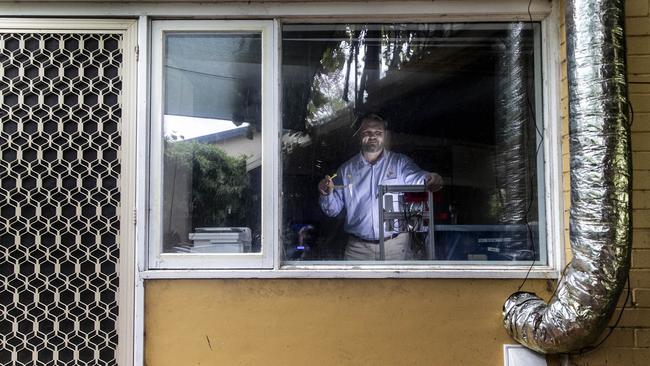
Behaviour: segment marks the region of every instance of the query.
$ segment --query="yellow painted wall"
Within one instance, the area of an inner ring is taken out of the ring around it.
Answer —
[[[159,280],[146,282],[146,334],[145,357],[147,366],[220,365],[502,365],[502,345],[511,342],[501,324],[501,307],[504,301],[520,284],[517,280],[240,280]],[[649,0],[626,0],[629,92],[635,112],[633,131],[634,196],[633,201],[634,240],[631,277],[632,295],[618,328],[598,350],[585,355],[570,357],[570,364],[579,366],[621,365],[620,366],[650,365],[650,29]],[[563,139],[563,156],[568,173],[567,102],[565,87],[562,93]],[[546,297],[550,295],[546,281],[529,281],[525,289]],[[565,173],[565,218],[568,219],[568,175]],[[561,76],[566,84],[566,71]]]
[[[292,279],[272,280],[159,280],[146,282],[146,366],[210,365],[458,365],[502,365],[502,344],[512,343],[501,324],[501,308],[505,299],[520,286],[521,280],[376,280],[321,280]],[[546,281],[529,281],[525,287],[543,296],[550,296]]]

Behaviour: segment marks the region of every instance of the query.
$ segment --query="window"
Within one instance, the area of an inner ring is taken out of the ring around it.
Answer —
[[[153,185],[151,201],[153,210],[151,237],[156,244],[151,246],[155,266],[163,268],[186,267],[201,268],[215,265],[233,267],[268,266],[272,256],[272,218],[272,208],[263,202],[263,196],[272,194],[263,187],[271,178],[269,165],[263,157],[264,141],[268,144],[274,130],[269,49],[272,35],[272,22],[197,22],[156,21],[152,26],[156,41],[153,45],[154,64],[152,89],[156,95],[152,113],[152,181],[161,183]]]
[[[540,29],[539,23],[454,23],[412,24],[285,24],[282,35],[283,125],[282,157],[283,237],[284,260],[294,264],[299,261],[318,263],[355,259],[366,261],[430,262],[492,264],[547,263],[544,236],[544,198],[542,135],[539,49]],[[361,122],[367,112],[386,125],[383,156],[372,165],[360,152]],[[433,193],[430,202],[427,192],[411,192],[418,187],[398,187],[402,185],[424,185],[417,171],[437,172],[444,180],[443,189]],[[316,185],[326,175],[335,176],[333,193],[319,197]],[[383,194],[376,185],[387,189],[396,191]],[[391,246],[399,248],[400,253],[389,253]]]
[[[149,268],[163,269],[184,268],[273,268],[288,271],[299,269],[392,268],[420,269],[447,268],[550,268],[547,240],[544,130],[541,23],[286,23],[275,21],[161,21],[152,21],[152,88],[150,162]]]

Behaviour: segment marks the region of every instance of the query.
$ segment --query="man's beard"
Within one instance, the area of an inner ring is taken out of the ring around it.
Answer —
[[[363,152],[374,153],[379,152],[383,149],[383,145],[379,143],[375,142],[376,143],[370,143],[362,144],[362,150]]]

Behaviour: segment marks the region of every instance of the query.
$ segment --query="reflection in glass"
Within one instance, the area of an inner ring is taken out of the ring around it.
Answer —
[[[247,253],[260,251],[261,167],[261,39],[259,34],[220,33],[166,33],[165,38],[164,76],[163,159],[163,251],[170,253]]]
[[[381,184],[404,184],[404,180],[387,174],[372,181],[373,187],[359,187],[361,170],[341,173],[341,166],[360,152],[359,116],[373,111],[387,121],[385,149],[408,157],[420,170],[438,173],[444,180],[444,188],[432,195],[433,217],[428,219],[429,205],[427,196],[412,192],[397,193],[384,197],[388,220],[383,225],[388,239],[397,224],[410,237],[408,261],[430,261],[528,264],[545,262],[544,214],[542,172],[541,97],[537,89],[541,82],[539,66],[539,23],[454,24],[349,24],[287,25],[283,26],[282,86],[283,240],[285,261],[344,261],[352,232],[346,210],[331,218],[322,210],[318,184],[327,175],[337,175],[332,184],[349,193],[348,198]],[[381,202],[375,201],[369,213],[378,226],[379,211],[374,210]],[[396,211],[405,217],[395,222]],[[373,238],[364,238],[373,248]],[[433,236],[427,233],[433,223]]]

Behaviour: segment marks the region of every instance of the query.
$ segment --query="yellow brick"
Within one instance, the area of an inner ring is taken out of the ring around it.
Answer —
[[[633,301],[636,307],[639,308],[650,308],[650,289],[640,289],[636,288],[638,289],[633,289]]]
[[[627,308],[632,308],[633,306],[633,288],[630,292],[628,296],[628,292],[627,287],[625,288],[624,288],[617,302],[616,307],[618,308],[622,308],[624,303],[627,298],[627,302],[625,306]]]
[[[569,228],[569,224],[570,220],[569,221],[570,215],[569,210],[565,210],[563,217],[563,218],[565,225],[566,228]]]
[[[562,167],[563,179],[565,180],[570,179],[569,171],[570,169],[570,148],[568,144],[562,144],[561,148],[563,153],[562,154]]]
[[[650,210],[646,209],[634,209],[632,213],[633,215],[633,227],[637,229],[640,228],[650,228]]]
[[[633,169],[636,170],[650,170],[650,152],[648,151],[634,151],[632,154]]]
[[[570,179],[563,178],[563,191],[570,191]]]
[[[631,94],[650,94],[650,86],[649,84],[637,83],[628,83],[628,92]],[[650,37],[648,37],[648,41],[650,42]]]
[[[562,162],[564,170],[563,171],[567,172],[569,171],[570,163],[570,157],[571,147],[569,143],[569,136],[567,135],[562,137],[561,149],[562,157]]]
[[[632,104],[634,112],[637,113],[645,113],[650,112],[650,94],[630,94],[629,99]],[[649,67],[650,69],[650,64]]]
[[[637,250],[633,248],[632,255],[632,267],[636,269],[650,269],[650,250],[642,249]]]
[[[650,189],[650,171],[644,170],[635,170],[633,173],[633,189],[638,190],[646,189]]]
[[[650,113],[639,113],[635,112],[634,114],[632,128],[630,129],[634,132],[643,132],[650,131]]]
[[[638,309],[626,308],[618,326],[623,328],[630,327],[650,327],[650,309]],[[610,325],[613,325],[619,315],[621,310],[617,309],[612,317],[610,321]],[[624,364],[615,364],[618,365],[626,365]]]
[[[650,228],[650,210],[640,209],[642,210],[632,210],[632,224],[634,229],[646,229]]]
[[[632,198],[632,207],[635,209],[650,209],[650,191],[646,190],[636,190],[638,191],[633,191]]]
[[[633,73],[642,74],[646,74],[650,73],[650,55],[644,54],[642,55],[630,55],[627,59],[627,71]]]
[[[650,349],[638,348],[615,348],[611,349],[608,349],[607,352],[606,364],[610,365],[633,366],[647,366],[650,359]]]
[[[641,72],[636,73],[628,72],[628,81],[630,82],[645,83],[650,83],[650,75],[646,72],[641,73]]]
[[[583,354],[571,355],[570,358],[569,365],[574,366],[610,366],[607,362],[607,354],[608,348],[604,347],[600,347],[592,351]]]
[[[636,249],[650,249],[650,230],[644,229],[633,230],[633,248]]]
[[[564,209],[568,209],[570,206],[570,193],[569,191],[565,191],[564,193],[563,191],[563,196],[564,202],[563,200],[564,208]]]
[[[650,288],[650,269],[632,269],[630,272],[630,280],[632,288],[637,288],[641,287],[646,288]]]
[[[638,132],[633,134],[632,135],[632,150],[635,151],[650,151],[650,132],[644,133]]]
[[[635,338],[634,329],[625,328],[625,329],[617,328],[612,331],[610,336],[603,345],[603,347],[635,347]],[[609,328],[605,331],[609,333]]]
[[[648,16],[648,0],[626,0],[625,3],[625,13],[627,17],[631,17]]]
[[[639,55],[646,54],[644,55],[650,54],[650,37],[646,36],[634,36],[628,37],[626,39],[627,55]]]
[[[636,329],[635,332],[635,345],[638,347],[650,347],[650,329]]]
[[[626,27],[626,34],[631,36],[636,35],[650,35],[650,18],[628,18],[625,25]]]

